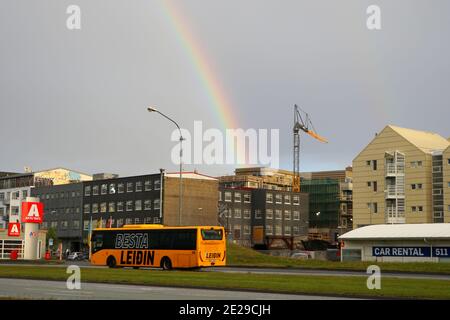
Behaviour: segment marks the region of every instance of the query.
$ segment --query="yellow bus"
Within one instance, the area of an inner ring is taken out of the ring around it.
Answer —
[[[106,265],[111,268],[120,267],[160,267],[167,271],[173,268],[196,268],[216,266],[224,266],[226,262],[226,246],[224,227],[212,226],[167,227],[162,225],[148,224],[140,225],[125,225],[120,228],[98,228],[93,231],[91,237],[91,263],[95,265]]]

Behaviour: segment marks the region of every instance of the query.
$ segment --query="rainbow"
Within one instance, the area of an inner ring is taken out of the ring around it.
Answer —
[[[206,92],[213,108],[214,113],[222,125],[223,129],[235,129],[239,128],[238,121],[235,116],[233,108],[225,92],[211,66],[205,52],[199,42],[190,30],[188,23],[181,13],[170,0],[161,0],[162,8],[166,19],[171,26],[178,41],[186,53],[191,63],[196,71],[200,81]],[[240,148],[240,150],[236,150],[236,154],[238,163],[246,163],[246,152],[245,148]]]

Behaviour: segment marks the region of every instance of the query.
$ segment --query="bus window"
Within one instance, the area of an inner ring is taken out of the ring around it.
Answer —
[[[96,249],[101,249],[103,246],[103,235],[101,234],[95,234],[92,240],[93,244],[93,248]]]
[[[202,229],[201,232],[203,241],[204,240],[222,240],[223,235],[222,234],[222,230],[206,229]]]

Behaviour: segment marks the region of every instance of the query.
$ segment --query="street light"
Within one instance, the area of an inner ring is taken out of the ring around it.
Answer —
[[[155,108],[149,107],[146,109],[150,112],[155,112],[159,114],[170,121],[175,124],[178,129],[180,136],[179,140],[180,142],[180,162],[179,183],[179,215],[178,220],[180,227],[181,225],[182,205],[183,190],[182,189],[182,159],[183,153],[182,146],[182,142],[184,139],[182,136],[181,130],[179,125],[172,119]]]

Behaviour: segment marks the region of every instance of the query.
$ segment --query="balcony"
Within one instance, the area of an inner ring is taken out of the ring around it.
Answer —
[[[386,207],[385,211],[386,223],[391,224],[397,224],[404,223],[406,222],[404,209],[400,208],[398,209],[395,207]]]
[[[404,175],[404,165],[398,164],[400,165],[396,165],[392,163],[387,163],[386,166],[385,170],[386,176],[391,176]]]
[[[404,188],[400,188],[399,186],[393,185],[388,185],[386,191],[385,189],[386,198],[394,199],[397,198],[404,198],[405,196]]]
[[[353,189],[353,183],[349,182],[342,182],[341,184],[340,182],[340,187],[341,191],[352,191]]]

